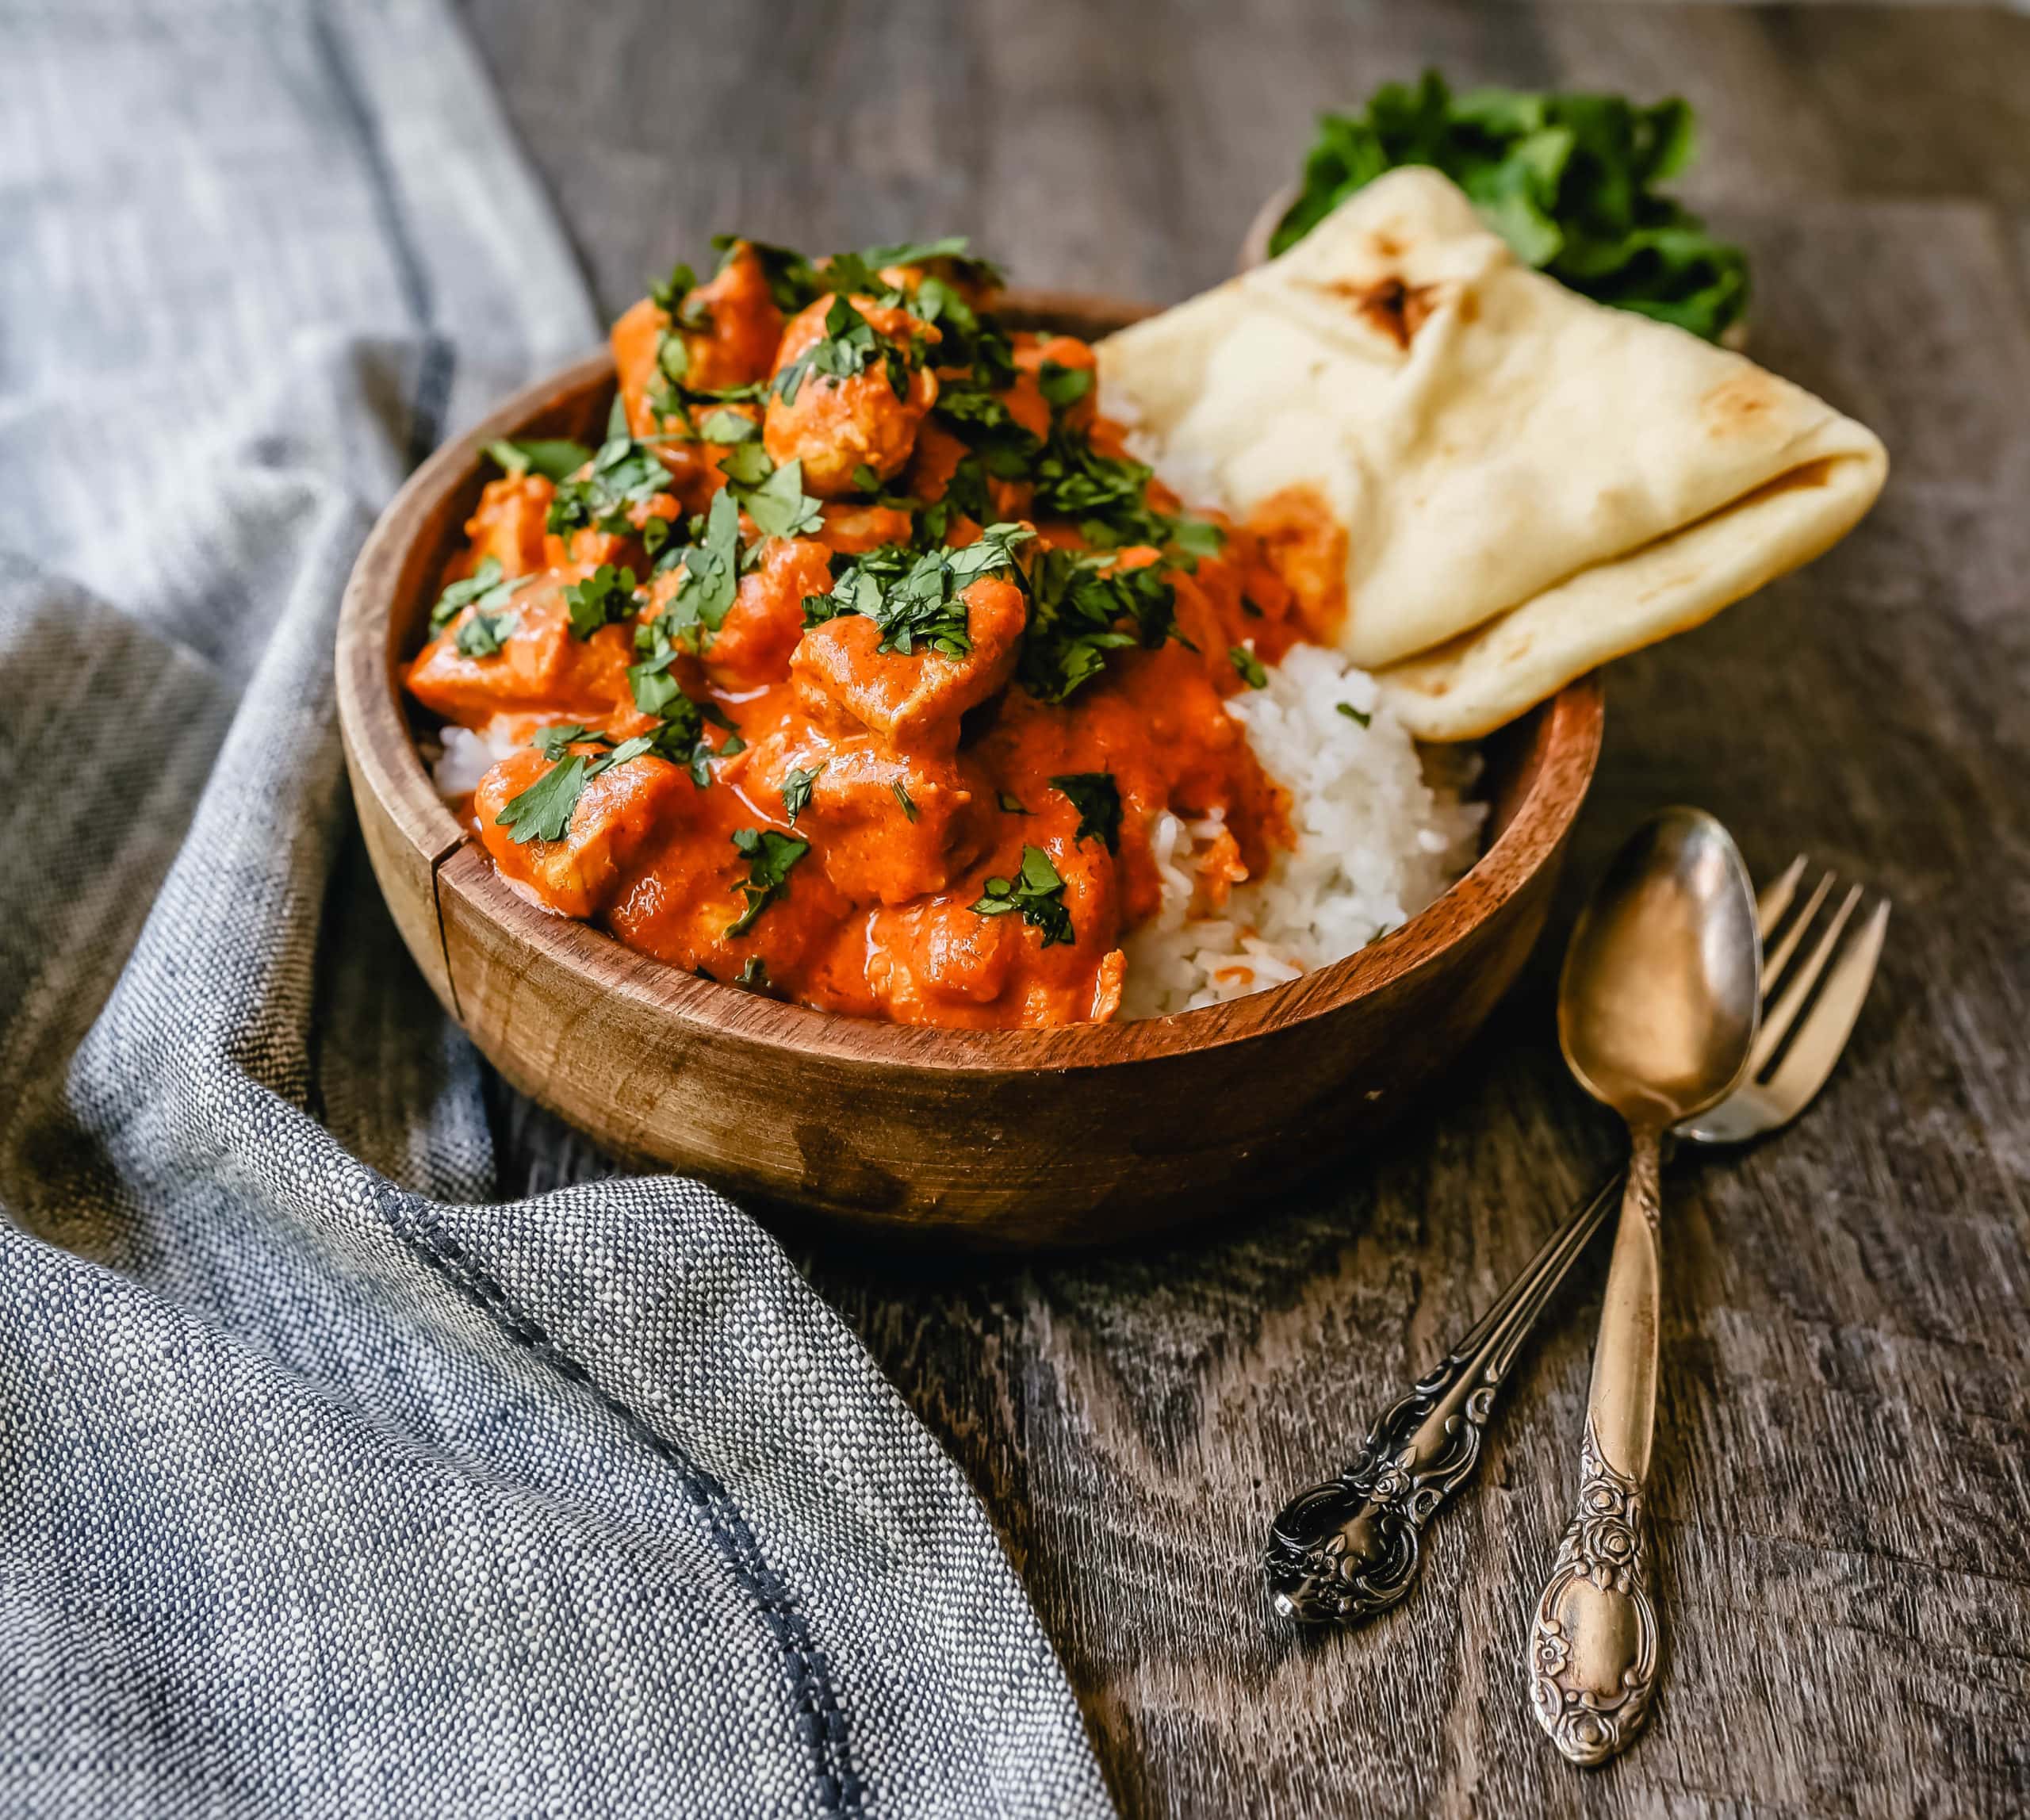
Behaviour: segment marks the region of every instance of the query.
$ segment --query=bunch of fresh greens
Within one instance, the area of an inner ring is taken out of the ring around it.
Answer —
[[[1434,71],[1415,86],[1390,83],[1377,90],[1362,116],[1323,115],[1306,162],[1301,191],[1270,239],[1272,255],[1296,243],[1346,197],[1387,171],[1408,164],[1434,167],[1456,182],[1522,261],[1599,302],[1637,312],[1716,341],[1745,312],[1749,291],[1744,251],[1708,234],[1699,219],[1654,187],[1686,168],[1695,155],[1694,113],[1681,98],[1639,107],[1622,97],[1484,89],[1454,98]]]

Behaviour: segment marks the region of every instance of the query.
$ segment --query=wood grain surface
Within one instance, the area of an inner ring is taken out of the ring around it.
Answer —
[[[1356,6],[1331,0],[1130,6],[1067,0],[726,6],[468,0],[471,26],[609,310],[722,225],[824,247],[964,229],[1031,282],[1174,299],[1223,276],[1253,209],[1298,159],[1312,112],[1435,61],[1457,79],[1683,91],[1700,108],[1706,151],[1691,193],[1755,259],[1754,353],[1882,432],[1894,465],[1882,504],[1839,550],[1691,637],[1614,666],[1607,746],[1557,921],[1637,817],[1675,799],[1719,813],[1764,874],[1801,847],[1892,894],[1900,914],[1848,1061],[1804,1123],[1752,1151],[1684,1162],[1666,1182],[1663,1389],[1653,1500],[1673,1640],[1653,1730],[1623,1761],[1582,1775],[1553,1755],[1525,1709],[1519,1662],[1530,1604],[1570,1501],[1599,1260],[1517,1370],[1477,1485],[1438,1532],[1420,1593],[1371,1633],[1294,1644],[1261,1622],[1252,1561],[1281,1493],[1338,1462],[1380,1403],[1437,1354],[1613,1159],[1614,1132],[1562,1075],[1549,1013],[1558,929],[1449,1086],[1366,1170],[1302,1202],[1238,1205],[1224,1230],[1162,1250],[1021,1269],[906,1264],[879,1252],[806,1247],[810,1271],[973,1478],[1062,1653],[1122,1808],[1131,1814],[2005,1814],[2030,1810],[2030,17],[1949,8]],[[496,1107],[509,1188],[542,1187],[605,1166],[578,1140],[502,1090]]]

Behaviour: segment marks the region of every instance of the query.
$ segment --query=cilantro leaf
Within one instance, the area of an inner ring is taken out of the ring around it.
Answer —
[[[684,575],[665,612],[649,625],[653,638],[680,640],[693,649],[699,649],[722,625],[737,596],[741,546],[738,502],[729,487],[714,496],[708,514],[691,520],[692,544],[670,546],[657,559],[659,569],[682,565]]]
[[[634,439],[628,432],[619,398],[615,401],[618,429],[610,423],[608,439],[591,458],[590,471],[582,478],[566,480],[558,485],[546,518],[546,530],[561,536],[588,527],[622,536],[635,531],[630,511],[668,489],[669,473],[650,446]]]
[[[1031,813],[1013,793],[1004,790],[997,793],[998,805],[1002,812],[1019,816],[1027,816]]]
[[[1019,913],[1027,922],[1043,931],[1042,946],[1071,944],[1076,937],[1069,910],[1063,902],[1064,882],[1044,849],[1025,844],[1020,872],[1015,879],[990,877],[985,882],[984,895],[970,907],[977,914],[987,916]]]
[[[1067,797],[1078,810],[1080,818],[1074,838],[1075,844],[1092,837],[1100,838],[1109,853],[1117,853],[1123,811],[1117,784],[1111,772],[1101,772],[1052,776],[1048,782]]]
[[[518,478],[532,470],[557,483],[566,480],[593,458],[594,450],[570,439],[538,439],[521,441],[498,440],[487,444],[483,452],[511,477]]]
[[[490,613],[476,607],[471,615],[461,625],[455,644],[460,653],[476,659],[498,655],[506,639],[519,628],[519,616],[510,613]]]
[[[1386,171],[1404,165],[1431,165],[1453,178],[1521,260],[1598,301],[1672,323],[1715,340],[1745,312],[1749,278],[1744,251],[1708,234],[1700,219],[1656,187],[1684,169],[1695,156],[1694,117],[1689,105],[1674,97],[1645,108],[1618,96],[1486,89],[1454,97],[1434,71],[1415,86],[1388,83],[1375,92],[1362,114],[1322,116],[1305,163],[1301,191],[1270,239],[1272,256],[1293,245],[1343,200]]]
[[[631,566],[615,569],[613,565],[603,564],[582,581],[566,587],[562,596],[569,612],[571,636],[585,641],[606,624],[622,623],[634,616],[642,603]]]
[[[749,876],[738,887],[746,903],[742,914],[724,932],[730,937],[748,933],[764,910],[781,894],[791,870],[809,851],[808,841],[772,830],[744,828],[733,832],[732,843],[749,863]]]
[[[1372,714],[1358,709],[1347,703],[1342,702],[1335,704],[1336,711],[1363,728],[1369,726],[1372,722]]]
[[[909,822],[913,824],[917,820],[918,810],[905,784],[899,779],[891,784],[891,791]]]
[[[1063,410],[1084,398],[1093,387],[1094,373],[1090,368],[1065,366],[1048,359],[1041,363],[1038,376],[1039,388],[1047,402],[1055,410]]]
[[[534,577],[526,576],[504,580],[503,566],[498,557],[490,555],[481,560],[471,577],[450,584],[443,589],[431,610],[431,623],[433,631],[440,631],[469,603],[477,611],[496,612]]]
[[[1175,588],[1155,564],[1122,569],[1105,556],[1052,549],[1038,557],[1031,570],[1032,603],[1017,676],[1023,687],[1042,702],[1061,703],[1101,672],[1112,650],[1136,647],[1154,649],[1171,638],[1183,642],[1175,626]]]
[[[534,840],[554,841],[563,838],[586,781],[591,762],[584,753],[572,753],[553,762],[534,784],[510,800],[496,818],[497,825],[508,828],[513,841],[523,844]]]
[[[708,412],[696,426],[702,439],[708,442],[730,445],[743,443],[759,435],[761,427],[753,416],[722,406]]]
[[[779,791],[787,823],[794,828],[799,816],[809,806],[814,783],[829,761],[809,769],[791,768],[783,772]]]
[[[1011,569],[1020,578],[1013,550],[1036,535],[1025,525],[1004,522],[985,527],[979,541],[960,550],[942,546],[914,554],[897,546],[885,546],[853,559],[838,577],[830,592],[805,599],[804,623],[815,626],[846,613],[870,617],[883,630],[877,649],[912,655],[920,645],[951,657],[962,657],[971,649],[963,590],[976,579],[1000,569]]]
[[[752,485],[741,485],[729,478],[729,485],[764,536],[792,538],[817,531],[823,523],[818,500],[803,492],[801,484],[802,466],[799,458],[777,466],[772,464],[765,477]]]
[[[1266,688],[1268,682],[1266,670],[1254,653],[1245,646],[1236,645],[1229,648],[1228,655],[1235,671],[1251,689],[1258,690]]]

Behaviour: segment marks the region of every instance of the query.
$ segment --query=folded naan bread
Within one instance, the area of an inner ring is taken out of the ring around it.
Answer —
[[[1604,660],[1687,629],[1831,546],[1860,519],[1883,485],[1887,458],[1874,435],[1793,385],[1676,328],[1597,305],[1519,263],[1450,180],[1432,170],[1407,167],[1362,189],[1283,257],[1102,342],[1098,351],[1105,408],[1124,417],[1186,498],[1247,514],[1316,497],[1346,529],[1342,647],[1380,676],[1392,707],[1418,738],[1460,740],[1488,733]]]

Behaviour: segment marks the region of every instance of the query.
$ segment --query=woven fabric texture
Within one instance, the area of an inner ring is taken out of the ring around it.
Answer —
[[[0,1814],[1079,1816],[1111,1811],[1067,1684],[970,1488],[768,1236],[722,1198],[681,1179],[619,1179],[496,1204],[479,1063],[408,965],[358,853],[338,749],[330,665],[339,592],[374,512],[439,436],[598,335],[565,242],[513,148],[469,48],[436,0],[0,1]]]

